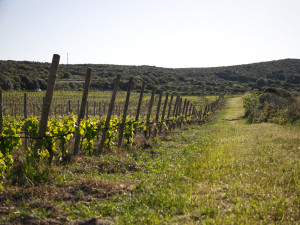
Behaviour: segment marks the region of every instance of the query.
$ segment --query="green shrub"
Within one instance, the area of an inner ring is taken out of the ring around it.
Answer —
[[[300,118],[300,105],[298,100],[291,96],[291,94],[283,90],[279,89],[271,88],[266,88],[264,92],[258,93],[246,94],[243,98],[243,105],[245,109],[245,117],[249,123],[271,122],[281,124],[299,124]]]

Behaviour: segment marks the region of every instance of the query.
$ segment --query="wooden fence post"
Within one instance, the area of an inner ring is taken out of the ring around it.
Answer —
[[[27,93],[24,93],[24,119],[28,118],[27,117]],[[28,139],[26,135],[27,131],[25,127],[25,149],[27,150],[28,143]]]
[[[145,81],[144,83],[143,81],[142,86],[139,99],[138,105],[136,113],[135,121],[138,121],[139,120],[139,116],[142,102],[144,91],[145,85]]]
[[[159,116],[161,104],[162,97],[163,91],[160,91],[160,93],[157,107],[156,118],[156,124],[159,120]]]
[[[161,133],[162,127],[163,124],[166,111],[166,105],[167,107],[169,93],[167,93],[166,96],[164,104],[164,106],[161,119],[161,124],[159,128],[159,133]]]
[[[194,122],[195,112],[195,107],[193,103],[192,107],[192,111],[191,115],[192,119],[192,122]]]
[[[42,145],[42,139],[44,136],[46,131],[49,113],[52,100],[55,83],[57,77],[57,73],[59,64],[60,56],[54,53],[53,57],[51,67],[49,74],[47,88],[45,97],[45,101],[43,105],[41,119],[39,125],[39,129],[38,131],[36,144],[34,149],[34,153],[37,157],[38,155],[38,150],[41,149]]]
[[[172,93],[170,101],[169,106],[167,117],[167,119],[169,119],[171,112],[172,105],[173,97],[174,96]]]
[[[24,119],[26,119],[28,115],[27,112],[27,93],[24,93]]]
[[[192,123],[192,119],[191,114],[192,107],[193,105],[191,101],[190,105],[188,115],[190,118],[190,123]]]
[[[84,89],[81,104],[79,114],[78,112],[77,126],[79,126],[81,121],[82,120],[83,120],[85,113],[86,106],[88,95],[89,88],[90,84],[91,76],[92,69],[91,68],[87,68],[85,80],[84,87]],[[79,133],[77,136],[76,134],[75,141],[73,155],[74,156],[78,155],[79,152],[81,135]],[[78,102],[79,104],[79,99]]]
[[[169,93],[167,93],[166,96],[164,104],[164,108],[163,109],[161,121],[163,121],[165,117],[167,104],[168,103],[168,99]]]
[[[187,98],[186,100],[185,98],[184,103],[182,111],[182,117],[184,115],[186,107],[187,102]],[[181,115],[181,112],[180,113]]]
[[[150,127],[151,127],[150,123],[152,108],[154,100],[155,93],[156,89],[154,88],[152,91],[151,97],[148,109],[147,117],[146,121],[146,125],[149,132],[149,137],[150,135]]]
[[[187,101],[185,110],[184,115],[186,120],[187,119],[187,115],[190,102],[191,101]]]
[[[99,153],[102,153],[103,148],[106,138],[107,130],[109,129],[109,125],[110,121],[114,106],[116,96],[119,86],[120,79],[121,75],[119,74],[118,73],[115,83],[114,88],[111,99],[107,115],[105,123],[105,126],[103,132],[102,138],[98,149]]]
[[[176,116],[180,116],[181,109],[182,99],[180,96],[178,102],[176,113],[177,114],[174,116],[178,117]]]
[[[133,79],[133,77],[130,77],[128,84],[126,99],[124,107],[122,122],[119,128],[119,134],[118,147],[121,147],[122,143],[123,136],[123,132],[125,127],[126,118],[127,116],[127,112],[129,104],[130,95]]]
[[[173,117],[176,117],[176,113],[179,102],[179,98],[181,97],[177,96],[175,102],[173,113]]]

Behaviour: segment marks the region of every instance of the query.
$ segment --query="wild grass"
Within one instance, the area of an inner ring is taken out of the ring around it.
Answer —
[[[300,220],[300,213],[299,209],[300,201],[299,165],[300,135],[298,127],[264,123],[258,124],[248,124],[242,119],[243,111],[241,98],[229,98],[226,106],[212,122],[202,126],[195,125],[187,127],[183,130],[176,130],[162,141],[156,138],[156,143],[148,143],[150,148],[139,150],[124,151],[118,154],[108,154],[97,157],[79,157],[70,164],[57,168],[52,168],[53,173],[47,184],[25,189],[5,190],[6,202],[2,201],[3,193],[0,199],[8,209],[7,214],[2,216],[2,221],[25,221],[21,219],[29,216],[40,221],[54,220],[59,223],[65,223],[79,221],[86,221],[94,217],[112,224],[297,224]],[[54,193],[43,196],[34,193]]]

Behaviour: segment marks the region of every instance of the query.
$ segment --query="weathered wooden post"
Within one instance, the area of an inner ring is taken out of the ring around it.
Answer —
[[[171,97],[168,110],[167,119],[169,119],[171,113],[172,103],[173,99],[173,95],[172,93]]]
[[[24,93],[24,119],[28,118],[27,117],[27,93]],[[26,135],[27,131],[25,127],[25,149],[27,149],[28,143],[28,139]]]
[[[166,96],[163,109],[161,120],[161,123],[159,129],[159,133],[161,133],[162,127],[163,124],[166,111],[166,105],[167,107],[169,93],[167,93]]]
[[[77,126],[79,126],[81,121],[84,119],[85,112],[88,95],[89,88],[90,84],[91,76],[92,69],[91,68],[87,68],[85,80],[84,87],[84,89],[81,104],[79,114],[78,112]],[[81,135],[79,133],[77,136],[76,134],[75,141],[73,155],[74,156],[78,155],[79,152]]]
[[[173,113],[173,117],[176,117],[176,113],[178,106],[179,102],[179,98],[181,97],[177,96],[175,102]]]
[[[176,115],[175,114],[176,118],[178,115],[180,118],[181,109],[182,99],[180,96],[178,102],[177,106]]]
[[[186,107],[187,102],[187,98],[186,100],[185,98],[184,103],[182,111],[182,117],[184,115]],[[181,112],[180,113],[181,115]]]
[[[166,110],[168,102],[169,93],[167,93],[165,98],[164,107],[163,109],[161,121],[164,121],[165,116],[166,112]]]
[[[24,119],[26,119],[28,115],[27,112],[27,93],[24,93]]]
[[[158,103],[157,107],[156,116],[156,120],[155,118],[156,124],[157,127],[158,125],[158,132],[160,131],[160,127],[161,127],[159,124],[159,118],[161,103],[163,91],[160,91]]]
[[[139,120],[139,116],[142,102],[144,91],[145,85],[145,81],[144,83],[143,81],[142,86],[139,99],[138,105],[136,113],[135,121],[138,121]]]
[[[187,101],[185,110],[184,115],[185,119],[187,119],[188,110],[190,102],[191,101]]]
[[[159,120],[159,115],[160,111],[161,103],[163,91],[160,91],[159,99],[158,102],[156,115],[156,119],[155,120],[157,124]]]
[[[191,115],[192,124],[194,121],[194,107],[195,109],[194,104],[192,104]]]
[[[41,119],[39,125],[39,129],[38,131],[36,144],[34,149],[34,153],[38,158],[38,150],[42,148],[42,140],[44,136],[46,131],[48,118],[51,104],[53,96],[53,94],[55,83],[57,77],[57,73],[59,64],[60,56],[54,53],[53,57],[51,67],[49,74],[47,87],[44,104],[43,105]]]
[[[101,153],[103,149],[106,138],[107,130],[109,129],[109,125],[110,121],[114,106],[116,96],[119,86],[120,79],[121,75],[119,74],[118,73],[115,83],[114,88],[111,99],[107,115],[105,123],[105,127],[104,128],[102,138],[99,147],[98,151]]]
[[[131,76],[128,83],[128,85],[126,99],[124,107],[122,122],[120,125],[119,130],[119,134],[118,147],[121,147],[122,143],[123,136],[123,132],[125,127],[125,125],[127,114],[129,103],[130,95],[133,79]]]
[[[152,108],[154,100],[155,93],[156,89],[153,89],[152,92],[150,101],[148,109],[147,117],[146,121],[146,125],[149,132],[149,136],[150,136],[151,124],[150,125],[151,120],[150,122],[151,116]]]
[[[191,102],[190,104],[188,116],[190,117],[191,116],[191,112],[193,104]]]

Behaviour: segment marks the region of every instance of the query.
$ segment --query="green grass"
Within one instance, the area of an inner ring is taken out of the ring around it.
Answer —
[[[193,125],[183,130],[176,130],[163,141],[157,144],[151,149],[135,150],[109,154],[90,158],[81,158],[68,165],[53,168],[53,175],[47,185],[41,185],[40,189],[59,188],[65,189],[75,187],[77,198],[65,200],[46,197],[43,204],[33,210],[33,203],[40,203],[40,199],[27,198],[3,217],[6,221],[10,218],[30,215],[43,220],[54,218],[63,223],[70,221],[87,220],[93,217],[97,217],[116,224],[276,224],[296,224],[300,222],[299,212],[300,198],[299,167],[300,133],[297,127],[263,123],[259,124],[246,124],[241,117],[243,113],[241,97],[228,99],[225,107],[212,122],[202,126]],[[111,191],[106,197],[99,198],[93,193],[100,190]],[[27,193],[26,189],[17,194]],[[92,187],[94,191],[88,190],[87,187]],[[94,197],[88,201],[89,196]],[[89,184],[86,188],[83,184]],[[110,188],[105,189],[106,185]]]

